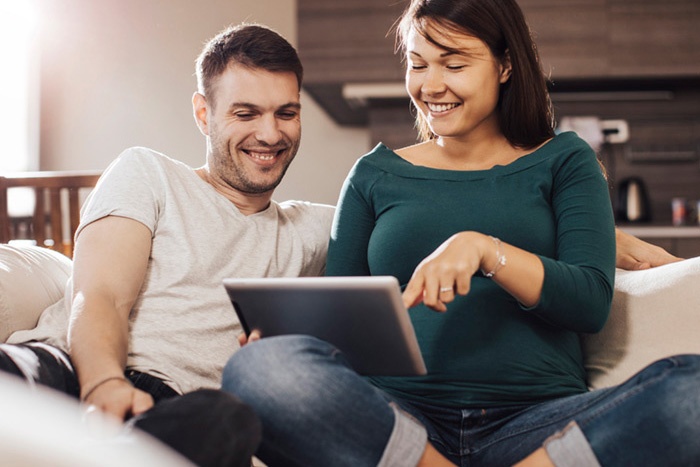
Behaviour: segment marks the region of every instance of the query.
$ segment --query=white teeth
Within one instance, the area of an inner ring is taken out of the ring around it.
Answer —
[[[265,161],[273,160],[276,154],[249,152],[249,155],[254,158],[257,159]]]
[[[452,109],[458,106],[458,104],[454,103],[448,104],[444,104],[426,103],[428,107],[431,112],[444,112]]]

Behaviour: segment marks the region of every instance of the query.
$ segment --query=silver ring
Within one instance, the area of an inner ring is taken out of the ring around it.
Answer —
[[[455,291],[454,290],[453,287],[441,287],[439,290],[440,293],[451,292]]]

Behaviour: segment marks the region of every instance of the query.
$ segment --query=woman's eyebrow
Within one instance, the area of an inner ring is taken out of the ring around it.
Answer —
[[[450,51],[446,51],[440,54],[440,58],[443,58],[455,55],[468,57],[473,55],[474,54],[464,51],[466,52]],[[418,52],[412,51],[408,51],[409,55],[413,55],[419,58],[423,58],[422,57]]]

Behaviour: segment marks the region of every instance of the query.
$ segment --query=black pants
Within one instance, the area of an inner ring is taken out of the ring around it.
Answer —
[[[125,375],[136,388],[151,394],[155,402],[154,407],[132,419],[128,423],[154,436],[198,465],[203,467],[244,466],[251,466],[251,458],[261,440],[261,424],[252,409],[230,394],[217,390],[204,389],[180,395],[158,378],[133,370],[126,370]],[[30,343],[17,345],[0,344],[0,370],[7,372],[78,398],[80,393],[79,383],[69,357],[62,350],[43,344]]]

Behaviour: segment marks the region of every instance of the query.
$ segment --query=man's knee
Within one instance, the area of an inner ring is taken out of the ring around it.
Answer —
[[[182,454],[200,466],[219,466],[223,465],[238,466],[249,466],[251,458],[260,443],[262,435],[262,426],[257,416],[251,408],[232,395],[218,390],[203,389],[162,401],[145,413],[135,418],[133,422],[134,426],[152,435]]]
[[[334,358],[339,354],[338,350],[330,344],[314,337],[303,335],[286,335],[281,336],[265,338],[246,345],[235,353],[230,359],[224,370],[224,375],[234,379],[238,376],[248,376],[259,372],[263,369],[265,373],[281,374],[288,372],[296,372],[295,367],[307,367],[311,365],[322,363],[325,358]]]

